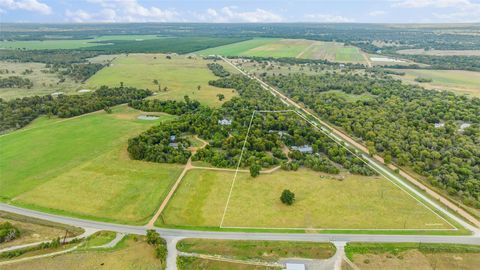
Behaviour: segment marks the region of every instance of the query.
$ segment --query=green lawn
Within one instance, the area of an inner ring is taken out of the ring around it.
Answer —
[[[157,121],[142,121],[135,118],[142,113],[125,106],[114,107],[114,114],[108,114],[103,111],[72,119],[58,120],[39,120],[24,129],[0,137],[0,145],[3,151],[0,160],[0,169],[2,173],[0,195],[6,201],[11,200],[14,204],[47,211],[75,216],[130,223],[145,223],[152,214],[182,170],[182,166],[176,165],[150,163],[130,160],[126,151],[127,140],[156,123],[170,119],[173,116],[164,115]]]
[[[277,267],[259,266],[255,265],[229,262],[213,260],[206,259],[193,257],[189,257],[179,256],[177,259],[178,270],[183,270],[203,269],[214,270],[226,270],[224,269],[233,270],[280,270],[283,268]]]
[[[343,181],[331,179],[329,176],[308,170],[300,170],[296,172],[279,171],[272,174],[264,174],[254,179],[244,173],[239,172],[225,217],[223,227],[275,228],[336,229],[452,229],[447,223],[390,182],[380,177],[370,177],[347,175]],[[164,212],[163,219],[158,221],[159,226],[163,223],[168,226],[185,226],[218,227],[221,221],[234,173],[194,170],[187,173],[175,195]],[[296,195],[296,202],[291,206],[284,205],[278,200],[283,189],[291,189]]]
[[[214,87],[209,85],[207,81],[219,79],[206,67],[209,61],[196,57],[190,59],[186,56],[172,56],[172,59],[167,59],[165,55],[161,54],[131,54],[127,56],[123,55],[114,60],[111,66],[103,69],[97,73],[85,83],[91,87],[98,87],[102,85],[117,86],[123,81],[125,85],[140,88],[146,88],[158,93],[154,98],[182,100],[186,94],[191,98],[211,106],[219,106],[224,102],[232,98],[237,93],[232,89],[226,89]],[[168,92],[158,91],[158,85],[154,84],[155,78],[159,83],[161,88],[168,87]],[[218,100],[217,94],[223,94],[226,98],[222,101]],[[200,90],[196,89],[198,85],[202,86]]]
[[[336,250],[334,245],[330,243],[300,242],[276,241],[261,241],[239,240],[194,239],[184,239],[177,243],[177,249],[184,252],[224,256],[231,257],[242,260],[248,260],[277,261],[282,258],[300,258],[323,259],[329,258],[334,255]]]
[[[480,97],[480,72],[456,70],[435,70],[413,69],[399,69],[395,71],[407,73],[403,76],[393,76],[407,83],[420,85],[429,89],[436,89],[447,90],[462,94],[466,94],[472,96]],[[414,80],[418,77],[433,79],[431,83],[419,83]]]
[[[18,41],[0,41],[0,48],[7,49],[23,49],[34,50],[57,49],[73,49],[96,46],[108,43],[97,43],[100,42],[122,40],[135,40],[140,41],[152,39],[159,39],[160,37],[153,35],[108,35],[106,36],[101,36],[90,39],[70,40],[50,40]]]
[[[350,46],[345,46],[341,43],[333,42],[324,42],[301,39],[289,39],[267,38],[257,38],[254,39],[199,51],[197,54],[204,55],[220,54],[226,56],[247,56],[270,57],[289,57],[311,59],[325,59],[330,61],[363,63],[365,60],[359,48]]]

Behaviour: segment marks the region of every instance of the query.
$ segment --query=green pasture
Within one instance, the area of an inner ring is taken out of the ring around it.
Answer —
[[[136,117],[142,113],[126,106],[116,106],[112,115],[102,111],[70,119],[40,119],[27,127],[0,137],[0,145],[2,152],[0,159],[0,170],[2,174],[0,181],[0,198],[11,203],[50,212],[94,219],[140,224],[146,222],[156,209],[167,192],[182,170],[182,166],[177,165],[150,163],[130,160],[126,151],[127,140],[156,123],[170,119],[173,116],[163,115],[156,121],[137,120]]]
[[[459,94],[464,94],[472,96],[480,97],[480,72],[457,70],[438,70],[416,69],[398,69],[395,71],[407,73],[403,76],[393,76],[407,83],[420,85],[426,88],[452,91]],[[432,79],[432,83],[419,83],[414,80],[419,77]]]
[[[382,177],[369,177],[345,174],[343,180],[334,179],[327,175],[304,169],[295,172],[278,171],[271,174],[263,174],[256,178],[251,178],[247,173],[239,173],[232,194],[223,225],[225,227],[271,228],[324,229],[451,229],[451,226],[412,197]],[[156,221],[159,225],[182,226],[219,227],[221,221],[234,173],[203,170],[192,170],[187,173],[175,195],[167,207],[161,220]],[[291,206],[283,205],[278,198],[284,189],[291,189],[296,195],[296,202]]]
[[[106,36],[101,36],[90,39],[66,40],[43,40],[21,41],[0,41],[0,48],[5,49],[20,49],[35,50],[58,49],[76,49],[80,48],[96,46],[104,44],[109,44],[103,42],[110,41],[124,40],[127,41],[140,41],[152,39],[157,39],[161,37],[153,35],[108,35]]]
[[[110,66],[99,71],[85,83],[90,87],[96,88],[102,85],[117,86],[122,82],[127,86],[131,86],[139,88],[149,89],[157,93],[153,98],[169,100],[173,99],[182,101],[187,94],[190,98],[211,106],[219,106],[224,102],[236,95],[236,91],[232,89],[226,89],[214,87],[208,84],[209,81],[219,79],[206,67],[209,61],[193,56],[183,56],[173,55],[168,60],[165,54],[131,54],[120,56],[114,60]],[[217,94],[222,94],[226,97],[223,101],[219,101]],[[158,85],[153,82],[158,79]],[[168,90],[164,91],[165,86]]]

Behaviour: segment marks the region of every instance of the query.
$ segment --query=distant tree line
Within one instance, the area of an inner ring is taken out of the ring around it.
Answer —
[[[33,87],[33,83],[30,79],[26,78],[23,78],[19,76],[11,76],[4,78],[0,78],[0,88],[26,88],[31,89],[29,88]]]

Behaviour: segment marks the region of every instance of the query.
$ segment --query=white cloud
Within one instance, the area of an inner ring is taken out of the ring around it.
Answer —
[[[341,23],[354,22],[355,20],[353,19],[338,15],[326,14],[309,14],[305,16],[305,19],[309,21],[318,22],[337,23]]]
[[[72,11],[68,10],[65,12],[69,21],[80,22],[155,22],[178,21],[178,13],[174,10],[168,9],[164,9],[154,6],[145,6],[141,4],[136,0],[87,0],[87,2],[94,4],[99,5],[101,9],[99,12],[87,14],[83,9]]]
[[[396,0],[394,4],[392,5],[395,7],[418,8],[431,7],[441,8],[452,7],[462,8],[467,6],[474,5],[476,5],[469,0]]]
[[[52,14],[52,10],[50,6],[37,0],[0,0],[0,7],[2,7],[11,10],[22,10],[38,12],[44,15]]]
[[[393,5],[394,7],[415,8],[431,8],[444,9],[448,12],[442,13],[440,9],[432,13],[434,18],[439,19],[443,22],[480,22],[480,3],[476,3],[469,0],[396,0]]]
[[[382,10],[374,10],[376,11],[372,11],[368,13],[368,15],[374,17],[378,16],[382,16],[386,14],[386,12]]]
[[[217,10],[212,8],[207,9],[206,13],[194,13],[194,17],[199,21],[216,22],[220,23],[223,22],[248,22],[252,23],[261,22],[280,22],[283,20],[282,17],[272,12],[262,9],[258,8],[252,11],[238,11],[237,7],[233,6],[228,6]]]

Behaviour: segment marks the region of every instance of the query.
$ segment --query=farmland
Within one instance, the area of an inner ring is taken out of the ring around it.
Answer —
[[[254,180],[246,174],[239,173],[224,220],[223,227],[274,228],[290,228],[317,229],[322,228],[367,229],[371,228],[382,229],[451,229],[450,225],[401,190],[382,178],[346,175],[344,180],[334,179],[330,176],[307,170],[300,170],[296,172],[277,172],[270,174],[263,174]],[[233,177],[233,173],[202,170],[193,170],[186,175],[179,189],[167,207],[162,220],[157,221],[157,224],[198,226],[203,227],[219,227]],[[279,199],[282,190],[288,188],[295,192],[297,199],[293,207],[282,205]]]
[[[20,97],[38,95],[44,95],[51,94],[55,92],[72,93],[81,88],[81,84],[74,81],[67,76],[64,81],[60,81],[59,75],[56,73],[43,72],[48,70],[43,63],[25,62],[27,63],[19,63],[0,61],[0,70],[5,71],[0,74],[0,78],[6,78],[10,76],[19,76],[32,81],[33,85],[30,89],[24,88],[0,88],[0,98],[9,99]],[[26,70],[31,70],[33,73],[25,74],[21,74]],[[8,73],[4,72],[8,69]]]
[[[480,97],[480,72],[455,70],[431,70],[409,69],[400,69],[395,71],[407,73],[403,76],[394,76],[397,78],[407,83],[419,85],[429,89],[448,90],[460,94],[467,94],[465,95]],[[426,83],[420,83],[414,80],[419,77],[432,79],[432,82]]]
[[[143,121],[135,119],[141,112],[120,105],[110,114],[99,112],[77,118],[62,120],[40,118],[25,129],[0,137],[0,144],[4,153],[0,160],[0,169],[2,173],[0,197],[6,201],[11,200],[16,204],[22,205],[57,213],[108,220],[119,220],[130,223],[144,222],[152,213],[168,188],[181,171],[181,167],[176,165],[147,163],[138,161],[131,161],[126,153],[126,142],[129,137],[142,131],[158,121]],[[166,115],[160,117],[160,121],[165,121],[173,117]],[[27,150],[30,155],[23,155]]]
[[[323,59],[331,61],[362,63],[366,60],[358,48],[350,46],[345,46],[341,43],[333,42],[324,42],[301,39],[280,39],[258,38],[250,40],[217,47],[197,52],[199,55],[207,55],[218,54],[226,56],[246,56],[269,57],[290,57],[310,59]]]
[[[168,60],[164,54],[131,54],[121,56],[115,59],[109,67],[105,68],[98,72],[85,83],[91,87],[98,87],[102,85],[117,86],[122,82],[127,86],[149,89],[158,93],[154,98],[165,100],[173,99],[176,100],[182,100],[186,94],[191,98],[211,106],[218,106],[237,94],[234,89],[222,89],[208,85],[208,80],[215,80],[216,78],[206,65],[210,62],[196,57],[178,56],[174,55]],[[217,94],[223,94],[226,98],[222,101],[218,100]],[[154,84],[154,80],[158,80],[158,84]],[[168,91],[163,91],[166,86]]]
[[[117,41],[121,40],[128,41],[135,41],[139,42],[145,40],[155,39],[159,39],[159,37],[152,35],[109,35],[103,36],[95,37],[91,39],[67,40],[49,40],[27,41],[0,41],[0,48],[5,49],[23,49],[34,50],[57,49],[74,49],[97,46],[104,44],[104,45],[111,44],[110,41]]]

